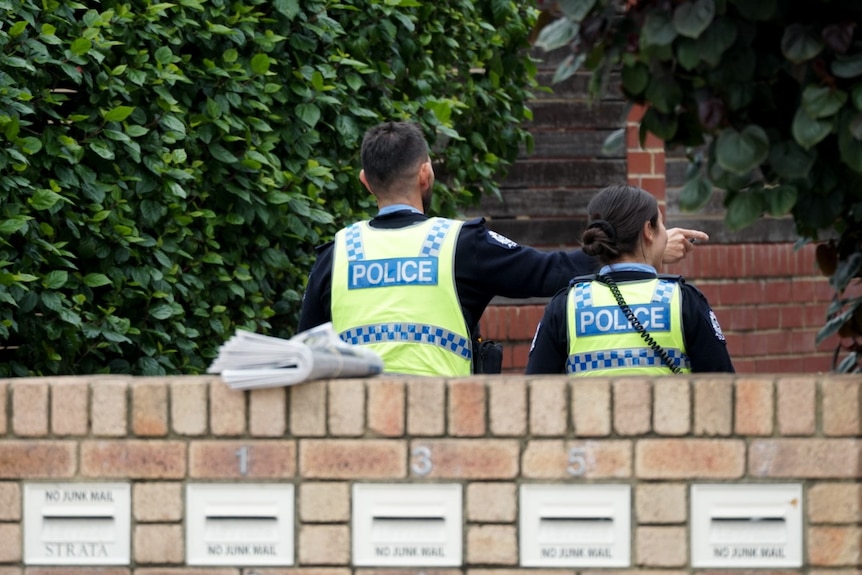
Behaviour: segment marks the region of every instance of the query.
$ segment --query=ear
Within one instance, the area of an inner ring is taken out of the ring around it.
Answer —
[[[373,194],[373,192],[368,182],[364,172],[364,169],[362,169],[359,174],[359,178],[361,182],[368,191]]]
[[[432,172],[432,168],[431,164],[430,159],[421,165],[419,171],[418,175],[420,188],[425,189],[429,185]]]
[[[654,242],[655,238],[656,231],[648,219],[643,225],[642,235],[646,244],[650,245]]]

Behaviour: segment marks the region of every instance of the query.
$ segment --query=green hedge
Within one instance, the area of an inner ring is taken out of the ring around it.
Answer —
[[[135,1],[0,0],[0,349],[0,376],[97,373],[168,374],[203,372],[222,342],[238,327],[289,337],[294,331],[304,282],[314,258],[314,246],[326,240],[343,224],[373,211],[374,205],[358,181],[358,151],[364,129],[385,119],[416,119],[426,128],[442,176],[436,190],[435,211],[448,215],[498,189],[495,183],[530,139],[522,125],[536,69],[524,50],[536,12],[530,3],[503,0],[434,2],[399,0],[337,2],[285,0],[215,0]]]

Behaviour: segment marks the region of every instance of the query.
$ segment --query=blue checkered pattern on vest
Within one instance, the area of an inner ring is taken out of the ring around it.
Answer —
[[[657,284],[652,298],[652,302],[665,303],[670,304],[674,289],[674,282],[663,280],[659,280]]]
[[[359,223],[355,223],[346,229],[345,236],[346,249],[349,261],[364,260],[364,252],[362,242],[360,225]]]
[[[430,344],[442,347],[464,358],[469,359],[473,356],[467,339],[450,331],[434,326],[421,324],[403,323],[385,323],[357,327],[345,331],[340,334],[341,339],[348,343],[356,345],[385,342],[406,342]]]
[[[601,369],[629,368],[634,367],[661,367],[665,366],[664,362],[652,348],[631,348],[625,349],[606,350],[582,353],[569,356],[566,363],[566,373],[577,373]],[[666,349],[668,355],[675,365],[681,369],[686,369],[690,367],[689,358],[678,349]]]

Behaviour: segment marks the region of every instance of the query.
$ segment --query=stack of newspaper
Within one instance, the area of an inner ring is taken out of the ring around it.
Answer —
[[[237,390],[287,386],[318,379],[364,377],[380,374],[383,370],[383,362],[380,356],[368,348],[351,345],[342,341],[334,331],[330,322],[297,334],[293,338],[285,339],[259,334],[244,330],[237,330],[233,336],[220,347],[218,356],[208,369],[208,373],[219,374],[230,387]]]

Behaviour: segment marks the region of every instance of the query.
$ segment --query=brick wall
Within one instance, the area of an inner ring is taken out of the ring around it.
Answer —
[[[607,184],[627,181],[655,194],[665,213],[668,226],[700,229],[710,234],[710,243],[700,245],[687,260],[662,271],[681,275],[702,290],[713,306],[728,341],[729,350],[738,373],[813,373],[830,370],[838,339],[834,337],[817,346],[814,337],[826,321],[826,311],[833,295],[826,280],[816,268],[812,244],[798,250],[791,218],[764,218],[745,230],[731,231],[724,227],[723,195],[719,190],[702,210],[694,214],[679,209],[679,192],[685,181],[686,158],[682,150],[665,150],[662,142],[651,135],[640,147],[639,122],[643,110],[635,108],[626,113],[625,103],[612,91],[618,80],[612,77],[610,96],[599,102],[590,102],[586,95],[587,74],[577,74],[548,93],[540,93],[533,105],[535,116],[530,128],[536,142],[534,152],[522,155],[503,184],[502,201],[488,198],[468,214],[486,216],[491,228],[523,244],[545,250],[576,248],[585,224],[585,208],[592,195]],[[484,337],[504,342],[504,370],[508,373],[523,373],[532,336],[548,299],[511,300],[496,298],[480,323]],[[604,140],[615,129],[626,127],[626,149],[611,156],[601,153]],[[562,53],[536,54],[541,60],[539,81],[548,86]]]
[[[0,575],[204,575],[282,575],[463,574],[512,575],[555,571],[521,568],[519,552],[518,487],[535,483],[631,485],[631,565],[619,572],[692,573],[689,547],[689,486],[707,483],[794,483],[803,489],[803,569],[791,571],[821,575],[858,575],[862,560],[862,384],[857,377],[794,375],[778,376],[594,379],[576,381],[558,375],[533,378],[506,376],[453,379],[393,378],[323,381],[287,388],[235,393],[214,377],[124,378],[105,376],[0,380]],[[460,566],[444,569],[409,568],[397,569],[355,568],[351,562],[351,486],[362,483],[458,484],[463,493],[463,553]],[[184,487],[189,483],[287,483],[295,486],[295,563],[282,568],[186,567]],[[130,563],[112,567],[26,566],[23,562],[23,492],[31,484],[106,481],[131,485]],[[580,450],[582,466],[577,477],[570,470],[572,448]],[[240,464],[237,454],[244,448],[248,458]]]

